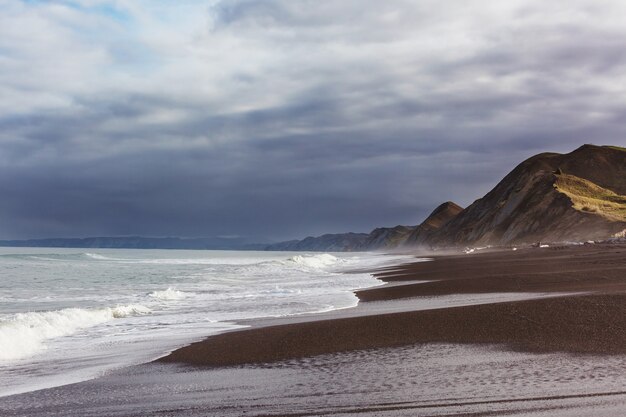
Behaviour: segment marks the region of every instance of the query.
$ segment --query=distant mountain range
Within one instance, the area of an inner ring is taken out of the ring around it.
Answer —
[[[0,241],[0,246],[38,247],[182,249],[265,250],[296,251],[366,251],[423,248],[455,247],[473,245],[506,245],[530,243],[541,241],[556,242],[594,240],[615,237],[626,237],[626,147],[584,145],[569,154],[544,153],[531,157],[519,165],[498,183],[493,190],[464,209],[451,201],[440,205],[419,225],[375,229],[369,233],[353,233],[331,234],[272,244],[253,244],[239,238],[199,238],[195,239],[131,237],[100,237],[77,239],[45,239]]]
[[[452,202],[446,202],[437,207],[427,218],[424,222],[417,226],[397,226],[390,228],[377,228],[368,234],[362,233],[327,234],[317,237],[308,237],[302,240],[291,241],[268,245],[265,250],[298,251],[368,251],[385,250],[403,247],[408,247],[428,240],[436,231],[462,211],[461,207]]]
[[[43,247],[66,248],[97,248],[152,249],[229,250],[264,250],[267,244],[248,243],[243,238],[223,238],[219,237],[209,238],[191,238],[187,239],[174,237],[150,237],[131,236],[127,237],[99,237],[77,238],[59,238],[16,240],[0,240],[0,247]]]

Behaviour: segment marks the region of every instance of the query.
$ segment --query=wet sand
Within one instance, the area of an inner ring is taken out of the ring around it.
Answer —
[[[265,364],[215,368],[184,366],[173,364],[149,364],[126,369],[93,381],[0,399],[0,414],[4,417],[55,417],[59,416],[102,417],[176,416],[193,417],[215,416],[224,417],[255,416],[356,416],[361,417],[394,416],[490,416],[494,415],[548,417],[578,416],[611,417],[623,415],[626,408],[626,364],[623,356],[570,355],[559,353],[541,354],[506,351],[497,346],[436,344],[425,344],[400,347],[338,353]]]

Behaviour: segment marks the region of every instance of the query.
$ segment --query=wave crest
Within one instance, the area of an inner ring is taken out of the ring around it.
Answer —
[[[319,254],[315,255],[295,255],[286,261],[307,267],[312,268],[319,269],[335,265],[341,261],[340,259],[332,255],[328,254]]]
[[[142,305],[131,304],[133,305],[118,306],[114,308],[109,309],[113,318],[123,318],[133,316],[143,315],[150,314],[152,310]]]
[[[152,311],[143,305],[123,305],[111,308],[93,309],[70,308],[54,311],[18,313],[6,319],[0,320],[0,360],[14,360],[30,356],[45,348],[45,341],[56,338],[71,335],[83,329],[95,326],[111,320],[138,315],[148,314]]]
[[[176,290],[170,287],[165,290],[155,291],[149,294],[149,296],[156,299],[169,301],[172,300],[179,300],[187,298],[195,294],[189,293]]]

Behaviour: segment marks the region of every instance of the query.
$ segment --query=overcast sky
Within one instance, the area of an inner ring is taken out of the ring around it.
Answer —
[[[250,0],[195,1],[191,0],[0,0],[0,238],[107,235],[192,236],[240,235],[255,238],[285,239],[329,232],[368,231],[377,226],[419,223],[437,204],[450,199],[464,206],[488,192],[504,175],[525,158],[543,151],[567,152],[585,143],[626,145],[626,1],[568,1]]]

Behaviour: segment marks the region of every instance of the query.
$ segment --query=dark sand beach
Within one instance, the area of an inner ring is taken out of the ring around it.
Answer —
[[[508,415],[547,416],[620,415],[626,412],[626,245],[590,245],[479,252],[468,255],[435,256],[432,261],[401,265],[378,272],[378,277],[391,284],[358,292],[362,303],[356,308],[324,315],[254,321],[249,329],[221,334],[175,351],[156,362],[116,372],[97,380],[0,399],[0,415],[87,415],[92,416],[199,415],[367,415]]]
[[[438,342],[504,344],[515,349],[538,351],[557,351],[599,353],[626,353],[626,250],[624,246],[605,245],[590,247],[564,247],[491,252],[468,255],[437,257],[432,261],[404,265],[378,273],[378,278],[391,282],[423,280],[427,282],[376,288],[357,292],[358,297],[365,302],[406,298],[463,294],[516,292],[523,293],[572,293],[567,296],[548,298],[376,315],[281,325],[223,334],[175,351],[161,361],[218,366],[274,361],[351,350],[401,346],[414,343]]]

